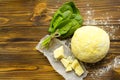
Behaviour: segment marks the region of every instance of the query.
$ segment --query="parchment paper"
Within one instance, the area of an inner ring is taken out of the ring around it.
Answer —
[[[48,35],[46,36],[40,40],[41,41],[37,44],[36,49],[41,52],[42,52],[44,56],[46,56],[52,66],[55,70],[57,72],[65,78],[65,80],[83,80],[84,77],[86,77],[88,72],[86,70],[84,66],[83,67],[85,71],[85,73],[81,76],[77,76],[74,72],[74,71],[69,72],[65,72],[65,69],[61,62],[56,60],[53,55],[53,51],[57,48],[61,46],[65,47],[64,48],[65,54],[67,56],[73,56],[71,52],[69,46],[68,48],[69,44],[69,40],[60,41],[59,39],[54,38],[51,42],[51,44],[49,48],[47,49],[43,48],[45,49],[41,49],[41,43],[43,40],[44,39],[48,36],[50,35]]]

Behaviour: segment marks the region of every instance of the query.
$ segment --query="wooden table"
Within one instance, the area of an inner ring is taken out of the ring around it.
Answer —
[[[57,73],[52,67],[49,63],[47,59],[40,53],[34,49],[37,44],[41,38],[48,34],[47,30],[48,30],[49,25],[50,21],[42,21],[41,23],[40,17],[38,20],[32,21],[30,20],[33,14],[34,7],[39,3],[43,2],[47,3],[47,8],[50,10],[48,11],[50,16],[57,10],[60,5],[66,1],[64,0],[0,0],[0,80],[64,80],[64,78]],[[84,79],[86,80],[111,80],[111,72],[109,72],[104,75],[100,76],[96,79],[94,79],[92,75],[91,74],[103,67],[111,63],[111,62],[115,57],[116,56],[120,55],[120,0],[74,0],[74,1],[76,5],[79,9],[84,19],[84,25],[97,25],[97,26],[102,28],[108,32],[110,36],[111,42],[111,46],[109,52],[109,53],[104,60],[93,65],[94,64],[87,64],[88,66],[87,68],[90,73],[89,73],[87,78]]]

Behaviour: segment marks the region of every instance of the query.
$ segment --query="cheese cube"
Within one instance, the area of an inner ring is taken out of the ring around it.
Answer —
[[[72,71],[72,67],[71,66],[70,61],[64,58],[62,59],[61,60],[62,65],[63,64],[66,69],[66,72]]]
[[[72,56],[68,56],[67,59],[71,64],[73,63],[73,59]]]
[[[84,73],[84,71],[82,67],[79,63],[77,59],[75,59],[72,64],[72,67],[77,75],[80,76]]]
[[[72,71],[71,63],[70,65],[69,63],[66,69],[66,72]]]
[[[79,76],[81,76],[84,72],[83,68],[81,66],[77,66],[75,69],[75,73]]]
[[[54,53],[54,58],[58,60],[64,58],[64,49],[62,45],[61,47],[60,47],[56,49],[55,49],[53,53]]]
[[[78,67],[79,65],[79,63],[77,59],[75,59],[72,64],[72,68],[75,69],[77,65]]]
[[[61,61],[65,68],[67,68],[67,67],[69,64],[70,63],[67,59],[63,58],[62,60],[61,58]]]

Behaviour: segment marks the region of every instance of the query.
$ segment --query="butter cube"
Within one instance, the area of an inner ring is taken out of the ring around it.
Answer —
[[[62,45],[61,47],[60,47],[56,49],[55,49],[53,53],[54,53],[54,58],[58,60],[64,58],[64,49]]]
[[[72,64],[72,67],[75,72],[78,76],[81,76],[84,72],[83,68],[82,67],[79,63],[77,59],[75,59]]]

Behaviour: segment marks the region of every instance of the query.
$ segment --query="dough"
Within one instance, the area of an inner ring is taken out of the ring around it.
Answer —
[[[81,61],[88,63],[95,63],[103,59],[106,55],[109,49],[110,43],[109,35],[102,29],[99,28],[95,26],[84,26],[76,30],[72,38],[71,43],[71,49],[75,57],[79,59]]]

